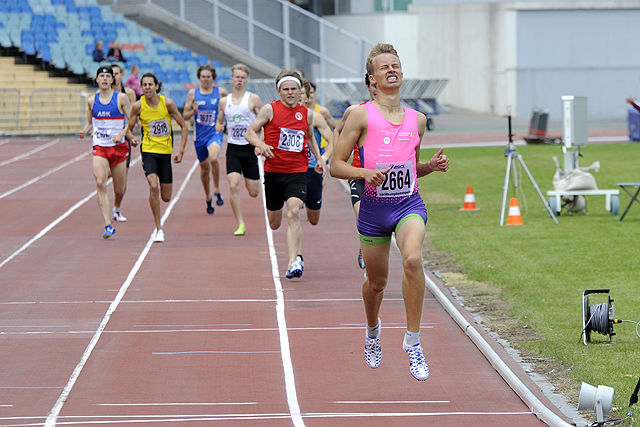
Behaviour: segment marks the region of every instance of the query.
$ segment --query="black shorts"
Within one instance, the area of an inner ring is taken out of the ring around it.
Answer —
[[[265,172],[264,180],[266,204],[267,210],[274,211],[282,209],[285,201],[292,197],[299,198],[303,203],[306,201],[307,189],[307,183],[306,172],[294,173],[281,173]]]
[[[352,205],[354,205],[361,200],[363,193],[364,193],[365,183],[364,179],[358,179],[354,180],[348,180],[349,184]]]
[[[163,184],[172,183],[172,175],[171,154],[163,154],[142,152],[142,165],[146,176],[153,174],[157,174],[159,178],[159,182]]]
[[[306,207],[311,210],[320,210],[322,203],[323,175],[316,172],[314,168],[310,168],[306,173],[307,183],[307,196]]]
[[[129,168],[130,166],[131,157],[132,153],[131,142],[127,139],[125,137],[125,142],[126,140],[129,145],[129,153],[126,160],[126,168]]]
[[[234,172],[241,173],[246,179],[259,180],[259,175],[258,160],[255,154],[255,147],[252,145],[239,145],[228,143],[227,145],[226,158],[226,168],[227,174]]]

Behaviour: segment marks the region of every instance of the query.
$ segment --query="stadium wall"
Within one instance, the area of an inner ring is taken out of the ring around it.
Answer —
[[[345,15],[325,17],[330,21],[356,34],[376,42],[391,42],[399,51],[406,77],[449,78],[450,83],[438,100],[442,103],[483,113],[505,114],[509,111],[516,117],[527,118],[535,108],[549,111],[551,120],[561,120],[560,97],[564,95],[583,95],[588,97],[589,120],[625,120],[627,109],[624,99],[628,96],[640,95],[640,57],[633,31],[634,23],[640,22],[640,0],[596,1],[565,1],[444,3],[434,4],[412,4],[406,13]]]

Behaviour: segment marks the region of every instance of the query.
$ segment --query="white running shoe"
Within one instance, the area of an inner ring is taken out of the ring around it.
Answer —
[[[119,209],[113,208],[112,213],[112,218],[117,222],[126,222],[127,220],[127,218],[122,215]]]
[[[303,273],[304,265],[303,261],[300,256],[296,256],[296,257],[288,269],[285,277],[289,279],[296,277],[297,278],[301,277]]]
[[[161,228],[160,230],[156,229],[153,240],[154,242],[158,242],[160,243],[165,241],[165,238],[163,230]]]
[[[408,346],[403,341],[403,348],[405,352],[409,355],[410,363],[410,372],[413,377],[419,381],[423,381],[427,379],[429,375],[429,368],[424,356],[422,348],[419,343],[412,346]]]
[[[365,337],[364,352],[365,360],[368,366],[375,369],[381,364],[382,355],[380,335],[375,338],[371,338],[365,333]]]

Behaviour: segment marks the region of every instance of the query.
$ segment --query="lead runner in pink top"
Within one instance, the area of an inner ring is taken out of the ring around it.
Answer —
[[[426,209],[418,190],[417,179],[434,171],[447,171],[450,162],[441,148],[427,163],[419,163],[420,143],[426,128],[426,118],[423,114],[402,106],[400,96],[403,73],[397,51],[389,44],[377,44],[369,53],[366,64],[371,84],[377,88],[377,97],[375,101],[356,107],[348,117],[335,148],[331,174],[339,179],[365,179],[365,191],[360,206],[358,225],[367,275],[362,287],[367,325],[364,343],[365,363],[372,368],[377,368],[382,360],[381,339],[381,322],[378,316],[388,278],[388,267],[391,236],[394,232],[403,260],[402,292],[406,309],[407,329],[402,347],[409,356],[411,376],[422,381],[428,378],[429,370],[420,341],[420,325],[425,288],[421,250],[425,235]],[[355,144],[358,148],[362,165],[360,169],[346,163]]]

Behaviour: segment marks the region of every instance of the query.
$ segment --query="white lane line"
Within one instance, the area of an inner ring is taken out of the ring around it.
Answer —
[[[109,321],[111,316],[118,306],[124,295],[135,277],[148,253],[153,243],[153,232],[147,242],[138,259],[130,271],[128,276],[122,285],[118,293],[110,305],[101,322],[73,372],[67,384],[49,414],[45,423],[45,427],[55,426],[58,416],[84,366],[91,354],[101,336]],[[167,207],[160,223],[164,224],[183,192],[198,164],[196,160],[185,178],[179,190],[176,195]]]
[[[0,146],[4,145],[12,141],[12,139],[4,139],[0,140]]]
[[[61,164],[55,168],[48,171],[4,193],[0,194],[0,199],[1,199],[10,195],[29,186],[42,179],[81,159],[90,153],[84,153],[79,155],[68,161]]]
[[[25,158],[31,155],[43,150],[60,142],[60,139],[55,139],[45,144],[22,154],[6,160],[0,163],[0,167],[7,165],[14,162]]]
[[[265,195],[263,190],[262,195],[263,207],[268,246],[272,269],[272,274],[277,298],[276,311],[282,357],[283,368],[285,379],[285,386],[290,415],[294,426],[301,427],[305,425],[300,413],[299,403],[297,397],[294,374],[291,358],[288,334],[286,323],[283,290],[279,275],[279,270],[273,238],[273,234],[268,220]],[[261,158],[259,162],[259,170],[262,183],[264,180],[264,174],[263,161]]]
[[[45,235],[49,231],[66,218],[72,214],[72,213],[98,193],[95,189],[85,197],[75,204],[55,220],[45,227],[27,242],[0,263],[0,268],[1,268],[10,261],[25,250],[35,242]],[[139,157],[131,162],[131,167],[141,158]],[[108,185],[113,181],[110,177],[106,184]]]

